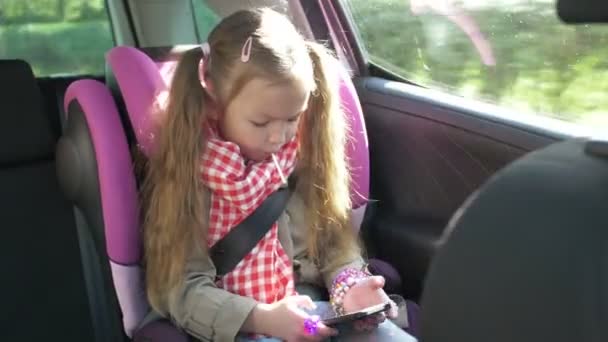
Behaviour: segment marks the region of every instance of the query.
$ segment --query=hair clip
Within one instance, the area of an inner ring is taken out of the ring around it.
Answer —
[[[253,38],[252,36],[249,36],[245,42],[242,48],[241,57],[241,61],[245,63],[249,61],[251,53],[252,44]]]

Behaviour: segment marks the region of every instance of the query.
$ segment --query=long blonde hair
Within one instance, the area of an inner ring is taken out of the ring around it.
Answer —
[[[299,80],[310,83],[313,87],[308,109],[300,124],[301,145],[296,173],[297,185],[296,189],[307,205],[307,216],[311,228],[308,240],[309,257],[322,268],[345,262],[358,252],[356,237],[350,226],[349,218],[351,206],[349,192],[349,175],[345,153],[347,130],[346,120],[340,108],[336,67],[337,60],[320,44],[305,41],[285,16],[268,9],[237,11],[221,21],[209,34],[210,55],[207,61],[207,78],[213,86],[214,100],[222,106],[227,105],[249,80],[258,77],[281,81]],[[204,190],[200,181],[199,160],[205,144],[203,125],[207,119],[207,109],[212,97],[202,88],[197,70],[202,56],[201,48],[184,52],[174,74],[158,140],[157,150],[150,156],[142,189],[144,216],[144,245],[147,292],[151,305],[160,312],[165,312],[168,293],[182,282],[186,259],[194,241],[199,241],[204,251],[207,247],[202,238],[206,231]],[[240,61],[243,44],[250,36],[253,40],[250,59],[246,64]]]

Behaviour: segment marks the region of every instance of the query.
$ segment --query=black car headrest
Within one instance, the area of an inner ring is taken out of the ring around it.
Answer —
[[[565,22],[574,24],[597,23],[608,23],[608,2],[601,0],[557,0],[557,12],[559,17]]]
[[[0,164],[8,165],[45,159],[53,158],[55,141],[51,124],[45,112],[44,105],[44,100],[29,64],[21,60],[0,60],[0,101]]]
[[[469,342],[608,341],[608,233],[608,160],[588,152],[585,140],[571,140],[531,153],[502,170],[477,192],[458,212],[448,228],[451,233],[433,261],[426,281],[422,304],[422,342],[465,341]]]

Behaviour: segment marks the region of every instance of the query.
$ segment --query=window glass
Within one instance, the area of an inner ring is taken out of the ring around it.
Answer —
[[[290,15],[289,8],[287,0],[258,0],[254,1],[246,0],[233,0],[229,1],[221,0],[192,0],[199,38],[201,42],[206,40],[210,32],[221,19],[221,18],[230,14],[238,10],[262,7],[269,7],[279,12]]]
[[[82,74],[101,75],[104,71],[104,55],[114,44],[108,15],[103,0],[0,0],[0,59],[22,59],[28,62],[32,67],[36,76],[50,76],[60,74]]]
[[[601,25],[567,26],[558,19],[554,0],[343,0],[370,62],[385,68],[419,85],[506,107],[516,113],[533,113],[591,126],[608,126],[608,27]]]
[[[212,8],[208,5],[207,1],[201,0],[192,0],[193,7],[195,16],[196,24],[200,41],[202,42],[206,40],[210,32],[213,28],[221,19]]]

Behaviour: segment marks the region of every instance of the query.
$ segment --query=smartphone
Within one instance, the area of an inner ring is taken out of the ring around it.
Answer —
[[[377,314],[390,310],[391,306],[390,302],[386,303],[380,304],[363,309],[359,311],[343,315],[337,316],[334,314],[326,317],[322,317],[322,323],[327,326],[334,326],[345,323],[349,323],[358,320]]]

